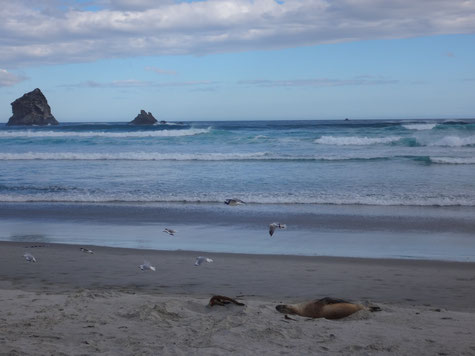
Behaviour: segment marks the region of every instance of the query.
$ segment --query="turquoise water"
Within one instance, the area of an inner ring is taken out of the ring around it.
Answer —
[[[239,198],[249,203],[270,204],[405,205],[414,206],[475,206],[475,121],[422,120],[416,121],[314,121],[196,122],[139,127],[121,123],[75,123],[44,127],[0,127],[0,202],[222,202],[228,198]]]

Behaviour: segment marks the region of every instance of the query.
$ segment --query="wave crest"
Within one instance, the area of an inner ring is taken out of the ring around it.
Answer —
[[[455,158],[457,157],[430,157],[430,159],[431,163],[442,164],[459,164],[463,165],[466,164],[470,165],[475,164],[475,157]]]
[[[454,136],[447,136],[433,143],[429,144],[429,146],[437,146],[454,147],[475,146],[475,136],[462,137]]]
[[[421,123],[419,124],[406,124],[401,126],[405,128],[405,129],[412,130],[430,130],[437,126],[437,124],[435,123]]]
[[[77,132],[71,131],[35,131],[31,130],[19,131],[0,131],[0,137],[9,138],[39,138],[74,137],[84,138],[99,137],[121,138],[134,137],[142,138],[151,137],[173,137],[190,136],[209,133],[211,131],[211,127],[204,129],[191,128],[189,129],[164,130],[142,131],[116,132],[98,131]]]
[[[396,142],[403,138],[398,136],[380,137],[365,137],[349,136],[345,137],[337,136],[322,136],[313,142],[320,144],[333,145],[365,145],[382,144],[386,144]]]
[[[395,156],[350,154],[346,155],[305,155],[299,156],[291,155],[275,154],[267,152],[241,153],[172,153],[138,152],[101,153],[93,152],[89,153],[77,152],[28,152],[24,153],[0,153],[0,161],[14,161],[43,160],[58,161],[67,160],[90,161],[124,160],[125,161],[361,161],[384,160],[395,158],[406,158],[413,159],[419,156]]]
[[[51,192],[23,194],[0,193],[0,202],[54,202],[107,203],[187,203],[194,204],[205,203],[222,204],[226,198],[231,195],[242,199],[248,204],[264,205],[279,204],[305,205],[310,204],[347,205],[399,206],[475,206],[475,201],[472,197],[458,198],[446,196],[431,197],[423,196],[410,198],[395,196],[392,197],[388,196],[374,197],[366,196],[310,196],[307,194],[287,196],[277,195],[259,194],[251,195],[234,193],[226,195],[199,195],[191,196],[179,195],[167,196],[145,193],[141,195],[124,193],[93,193],[85,191],[81,192],[59,193]]]

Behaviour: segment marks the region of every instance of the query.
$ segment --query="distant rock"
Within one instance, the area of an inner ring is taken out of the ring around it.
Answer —
[[[161,122],[160,120],[160,124],[167,124],[167,121],[162,120]]]
[[[22,97],[17,99],[11,103],[13,116],[8,120],[7,126],[18,125],[58,125],[58,122],[51,113],[51,109],[47,102],[47,100],[39,88],[37,88],[32,91],[23,95]]]
[[[135,119],[130,122],[130,124],[139,125],[151,125],[157,123],[157,121],[151,113],[149,111],[148,113],[143,110],[141,110],[139,114],[135,117]]]

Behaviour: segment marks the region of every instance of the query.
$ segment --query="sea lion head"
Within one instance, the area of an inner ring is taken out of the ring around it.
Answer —
[[[281,313],[288,314],[296,314],[294,309],[289,305],[277,305],[275,309]]]

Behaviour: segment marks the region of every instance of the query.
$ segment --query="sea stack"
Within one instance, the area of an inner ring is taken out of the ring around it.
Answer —
[[[13,116],[8,120],[7,126],[18,125],[58,125],[58,122],[51,113],[51,109],[46,98],[43,94],[40,89],[37,88],[32,91],[25,94],[11,103]]]
[[[149,111],[148,113],[143,110],[141,110],[139,114],[135,117],[135,119],[130,122],[130,124],[139,125],[152,125],[156,123],[157,123],[157,121],[151,113]]]

